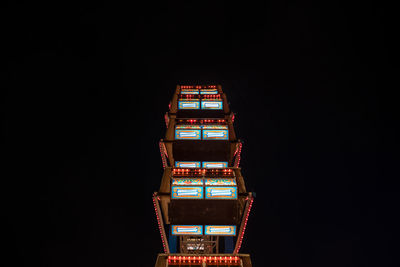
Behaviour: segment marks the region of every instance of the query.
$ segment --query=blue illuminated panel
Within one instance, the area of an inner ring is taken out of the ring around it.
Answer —
[[[182,100],[178,101],[178,109],[200,109],[200,101],[197,100],[193,101],[185,101]]]
[[[203,226],[201,225],[172,225],[171,229],[172,235],[202,235],[203,233]]]
[[[205,194],[206,199],[237,199],[237,188],[235,187],[211,187],[207,186],[205,190],[206,194],[206,196]]]
[[[207,94],[218,94],[218,89],[202,89],[201,91],[200,89],[200,94],[204,95]]]
[[[231,236],[235,236],[236,234],[236,226],[232,225],[220,226],[222,225],[206,225],[204,230],[205,235],[220,235]]]
[[[171,195],[172,199],[203,199],[203,187],[201,186],[172,186],[171,189]]]
[[[219,101],[203,100],[202,99],[201,105],[201,109],[207,109],[218,110],[222,110],[222,101],[218,100]]]
[[[175,139],[180,140],[200,140],[201,138],[201,130],[175,130]]]
[[[175,163],[175,167],[180,168],[200,168],[200,161],[176,161]]]
[[[228,130],[203,130],[203,140],[228,140]]]
[[[202,168],[227,168],[228,166],[228,162],[214,162],[208,161],[206,162],[202,162]]]
[[[185,95],[190,94],[199,94],[199,90],[197,89],[181,89],[180,93],[183,94],[187,94]]]

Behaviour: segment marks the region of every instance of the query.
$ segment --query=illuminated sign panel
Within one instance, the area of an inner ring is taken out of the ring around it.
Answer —
[[[229,133],[228,132],[228,125],[177,125],[175,128],[175,139],[199,140],[201,139],[206,140],[228,140]]]
[[[199,186],[194,186],[190,187],[184,186],[172,186],[171,189],[171,195],[172,199],[203,199],[203,187]]]
[[[235,187],[211,187],[207,186],[205,190],[206,194],[206,196],[205,194],[206,199],[237,199],[237,188]]]
[[[176,161],[175,163],[175,167],[180,168],[200,168],[200,161]]]
[[[178,101],[178,109],[200,109],[200,101],[194,100],[196,101],[191,101],[185,100],[187,101],[180,101],[182,100]]]
[[[177,129],[200,129],[203,127],[200,125],[178,125],[174,128]]]
[[[194,185],[198,185],[202,186],[203,185],[203,181],[202,179],[184,178],[181,178],[177,179],[172,179],[172,185],[176,185],[183,186],[187,185],[191,186]]]
[[[233,179],[214,178],[208,178],[210,179],[205,179],[205,184],[206,186],[210,185],[217,186],[225,186],[236,185],[236,181]]]
[[[235,236],[236,234],[236,226],[224,226],[210,225],[206,225],[204,229],[205,236],[206,235],[218,235]]]
[[[199,94],[199,90],[197,89],[181,89],[180,93],[183,94]]]
[[[220,100],[202,100],[201,105],[201,109],[207,109],[218,110],[222,110],[222,101]]]
[[[203,140],[228,140],[228,130],[203,130]]]
[[[201,130],[175,130],[175,139],[193,140],[200,140],[201,138]]]
[[[228,126],[226,125],[202,125],[202,129],[211,130],[218,130],[222,129],[224,130],[228,130]]]
[[[228,166],[228,162],[212,162],[208,161],[206,162],[202,162],[202,168],[227,168]]]
[[[201,91],[200,89],[200,94],[218,94],[218,90],[216,89],[202,89]]]
[[[171,229],[172,235],[202,235],[203,233],[203,226],[201,225],[172,225]]]

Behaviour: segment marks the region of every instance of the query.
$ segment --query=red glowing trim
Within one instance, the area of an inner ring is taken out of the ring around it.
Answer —
[[[167,129],[169,125],[169,118],[167,112],[164,116],[166,127]]]
[[[164,253],[169,253],[169,250],[166,245],[164,240],[166,240],[166,237],[163,232],[160,219],[161,215],[159,213],[157,206],[156,200],[156,196],[157,195],[153,194],[153,203],[157,219],[157,221],[159,229],[162,242],[164,250]]]
[[[182,168],[173,168],[172,172],[173,176],[200,176],[213,175],[213,176],[217,175],[226,177],[230,177],[234,176],[234,174],[233,170],[228,168],[222,169],[217,169],[197,168],[186,169]]]
[[[179,100],[196,100],[200,99],[200,96],[197,94],[182,94],[179,96]]]
[[[234,254],[237,254],[239,251],[242,244],[243,238],[246,228],[248,220],[248,219],[252,205],[253,201],[254,201],[253,197],[251,197],[250,203],[248,207],[247,211],[243,228],[242,232],[241,232],[239,237],[237,241],[238,242],[239,242],[235,251],[234,250]]]
[[[235,161],[234,163],[234,167],[238,168],[240,163],[241,157],[242,145],[241,141],[239,144],[238,142],[238,145],[234,154],[235,155],[236,155]]]
[[[195,85],[197,86],[189,85],[180,85],[180,88],[183,89],[214,89],[218,86],[214,85]]]
[[[164,153],[166,157],[167,159],[168,157],[168,155],[167,150],[165,146],[165,144],[166,143],[162,142],[162,146]]]
[[[206,95],[202,95],[202,99],[206,99],[207,100],[211,99],[212,101],[212,99],[221,100],[221,95],[219,94],[208,94]]]
[[[164,143],[161,141],[159,142],[159,146],[162,162],[163,166],[163,170],[164,169],[168,166],[167,159],[166,159],[168,156]]]
[[[204,125],[209,124],[226,125],[227,123],[228,122],[224,119],[214,119],[216,120],[210,119],[179,119],[178,121],[177,119],[178,125],[183,124],[202,124]]]
[[[222,263],[224,264],[229,263],[237,265],[235,264],[240,264],[240,257],[238,256],[228,256],[230,257],[224,256],[177,256],[168,256],[168,260],[167,258],[169,264],[174,264],[174,263],[178,264],[185,263],[204,263],[202,262],[209,263]]]

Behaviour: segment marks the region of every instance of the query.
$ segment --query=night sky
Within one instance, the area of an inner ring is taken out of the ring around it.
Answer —
[[[244,142],[241,165],[248,191],[257,192],[241,252],[250,253],[254,266],[288,267],[398,266],[398,209],[399,193],[394,148],[398,120],[394,113],[398,100],[388,92],[400,88],[392,84],[392,75],[398,72],[394,41],[398,31],[394,17],[389,14],[389,9],[371,2],[319,3],[324,1],[302,1],[295,3],[272,1],[256,4],[215,1],[208,5],[201,1],[178,1],[168,4],[103,1],[84,2],[27,1],[2,5],[2,62],[6,65],[1,83],[3,173],[1,191],[5,225],[2,240],[7,245],[1,260],[11,266],[69,267],[74,266],[153,266],[162,247],[151,198],[153,192],[158,190],[163,170],[158,145],[165,132],[164,115],[177,84],[221,84],[236,115],[235,126],[237,135]]]

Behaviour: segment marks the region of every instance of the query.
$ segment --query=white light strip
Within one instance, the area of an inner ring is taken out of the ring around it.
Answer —
[[[192,227],[194,228],[185,228],[177,227],[176,230],[178,233],[181,232],[198,232],[198,228]]]
[[[224,137],[224,133],[222,132],[207,132],[207,136],[210,137]]]
[[[217,108],[221,105],[219,103],[205,102],[204,105],[204,107]]]
[[[214,229],[216,228],[210,228],[209,231],[212,232],[223,232],[227,233],[231,232],[231,228],[227,228],[229,227],[225,228],[220,228]]]
[[[228,196],[232,195],[232,190],[230,189],[211,189],[211,196]]]
[[[179,135],[182,137],[195,137],[197,136],[196,133],[197,132],[179,132]]]
[[[185,168],[195,168],[197,167],[195,163],[181,163],[179,164],[180,166],[178,167]]]

